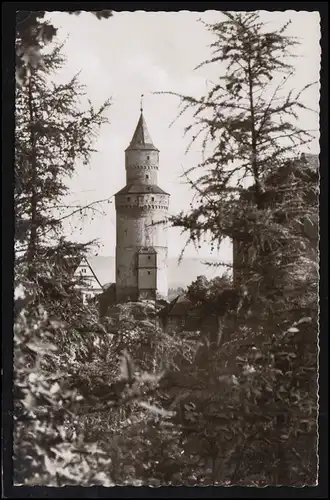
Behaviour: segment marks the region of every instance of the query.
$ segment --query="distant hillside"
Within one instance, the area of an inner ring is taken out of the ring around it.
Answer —
[[[183,287],[187,286],[200,275],[205,275],[209,279],[214,278],[215,276],[223,274],[226,269],[222,267],[208,266],[204,263],[207,262],[214,264],[220,263],[218,259],[212,259],[184,258],[179,265],[177,258],[170,258],[168,262],[168,284],[169,288]]]
[[[169,288],[185,287],[188,285],[200,275],[204,275],[209,279],[221,274],[226,270],[222,267],[210,267],[203,264],[205,261],[215,263],[220,262],[215,259],[184,258],[179,265],[177,258],[169,258],[168,263],[168,284]],[[88,259],[91,266],[98,279],[102,285],[115,282],[115,257],[97,256],[93,256]]]

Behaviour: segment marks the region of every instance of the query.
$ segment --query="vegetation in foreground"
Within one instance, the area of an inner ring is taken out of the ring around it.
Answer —
[[[182,96],[183,104],[194,108],[196,123],[214,147],[213,153],[198,168],[202,175],[192,184],[202,202],[189,213],[176,216],[171,223],[186,229],[192,241],[211,233],[215,246],[228,236],[240,243],[245,258],[240,262],[244,280],[244,294],[238,291],[238,301],[218,301],[226,289],[228,298],[233,296],[233,282],[223,279],[211,284],[200,278],[187,289],[190,298],[204,313],[217,315],[222,336],[213,339],[204,332],[196,340],[186,331],[165,333],[156,326],[155,312],[150,305],[119,304],[111,316],[100,321],[96,304],[83,305],[73,269],[87,248],[65,240],[61,232],[61,216],[56,219],[49,213],[53,205],[58,206],[65,191],[63,156],[58,151],[67,151],[69,174],[80,159],[87,162],[98,127],[103,124],[108,102],[98,112],[91,107],[85,114],[77,111],[76,98],[79,93],[76,80],[50,91],[45,79],[45,67],[50,75],[60,62],[58,48],[39,68],[37,64],[17,94],[16,190],[15,195],[17,229],[16,236],[15,309],[14,347],[15,351],[15,426],[14,447],[15,484],[63,485],[166,484],[316,485],[317,476],[317,286],[318,280],[316,232],[318,175],[307,166],[289,170],[289,176],[281,175],[311,137],[297,127],[300,96],[282,90],[283,75],[293,71],[284,58],[294,42],[281,31],[268,33],[256,13],[224,13],[224,21],[209,27],[214,34],[212,63],[225,63],[225,68],[214,88],[199,100]],[[264,95],[271,81],[274,91],[268,100]],[[242,187],[245,176],[251,181],[249,190]]]

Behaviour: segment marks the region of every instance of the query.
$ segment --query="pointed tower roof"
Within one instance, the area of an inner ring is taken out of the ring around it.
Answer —
[[[139,120],[131,141],[130,144],[126,150],[154,150],[159,151],[153,144],[151,137],[147,128],[146,122],[143,115],[143,111],[141,108],[141,112]]]

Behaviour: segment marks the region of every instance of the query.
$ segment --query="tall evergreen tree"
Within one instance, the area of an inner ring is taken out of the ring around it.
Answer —
[[[268,31],[258,13],[226,13],[223,21],[206,27],[214,34],[213,57],[200,65],[216,64],[223,70],[206,95],[200,99],[180,95],[182,106],[180,114],[192,109],[195,118],[185,132],[193,135],[189,147],[200,138],[205,148],[203,161],[186,172],[187,177],[194,172],[195,180],[190,182],[196,193],[196,202],[189,212],[172,217],[172,224],[187,231],[191,240],[196,241],[206,234],[211,235],[213,245],[218,245],[227,237],[234,242],[235,257],[242,249],[246,262],[236,260],[237,267],[248,268],[248,280],[259,286],[263,282],[266,296],[278,293],[289,266],[288,259],[300,266],[303,260],[306,265],[306,245],[310,247],[305,231],[300,230],[307,224],[316,225],[318,209],[317,196],[318,184],[318,172],[305,161],[297,162],[301,149],[313,140],[313,135],[299,126],[298,111],[307,109],[302,100],[303,93],[310,85],[299,91],[292,90],[289,85],[295,68],[290,61],[292,50],[297,44],[296,40],[286,35],[288,24],[278,31]],[[291,237],[286,237],[291,229]]]
[[[90,467],[90,478],[98,476],[97,466],[92,453],[85,462],[83,452],[77,451],[78,441],[67,433],[67,426],[63,424],[63,414],[57,420],[57,415],[68,404],[75,405],[77,390],[66,391],[65,386],[68,362],[74,358],[82,362],[90,357],[90,346],[100,329],[96,308],[83,306],[77,285],[80,280],[74,277],[74,271],[86,250],[86,245],[68,241],[63,236],[60,218],[68,215],[58,214],[67,190],[66,182],[75,170],[79,161],[87,164],[93,150],[93,143],[100,126],[108,121],[105,114],[111,102],[107,101],[96,111],[90,102],[86,110],[80,110],[84,89],[75,76],[66,84],[54,84],[51,77],[65,62],[60,46],[56,46],[50,53],[43,53],[43,62],[32,69],[22,85],[16,88],[15,173],[15,190],[14,195],[16,223],[15,240],[16,246],[15,283],[19,295],[15,303],[15,330],[14,340],[15,362],[15,448],[14,452],[15,468],[15,479],[18,483],[33,481],[38,484],[52,483],[61,484],[62,480],[74,485],[82,481],[80,467]],[[59,471],[71,452],[77,460],[70,470]],[[101,482],[108,484],[106,476]]]
[[[312,168],[310,162],[299,159],[301,151],[313,138],[312,133],[301,128],[299,122],[299,110],[307,110],[302,100],[304,90],[296,91],[290,88],[290,76],[295,73],[290,58],[298,41],[286,35],[288,24],[277,30],[270,31],[258,13],[237,13],[223,12],[223,20],[207,27],[214,35],[212,58],[202,64],[218,65],[220,75],[204,97],[181,96],[181,113],[192,110],[194,118],[185,133],[192,135],[189,147],[200,139],[204,147],[204,160],[186,173],[191,182],[198,201],[188,212],[172,217],[172,224],[187,231],[189,240],[197,241],[206,234],[211,235],[213,245],[218,245],[226,238],[231,238],[235,246],[234,277],[240,274],[249,294],[249,308],[242,311],[228,341],[219,349],[212,352],[213,360],[207,371],[203,399],[191,392],[196,410],[190,412],[193,428],[187,436],[187,443],[196,438],[202,445],[208,431],[213,482],[276,484],[315,484],[317,473],[316,448],[317,372],[317,246],[315,239],[318,204],[318,169]],[[228,388],[229,394],[219,386],[219,380]]]
[[[61,218],[56,216],[63,202],[63,196],[67,193],[66,181],[73,173],[79,161],[87,163],[93,150],[93,142],[100,126],[108,121],[105,114],[110,105],[110,100],[106,101],[99,109],[95,109],[90,102],[87,111],[79,109],[79,102],[84,95],[84,89],[76,76],[65,84],[56,84],[51,82],[50,74],[60,68],[66,62],[61,51],[61,46],[57,46],[50,54],[44,56],[42,65],[32,71],[24,86],[16,88],[15,175],[16,236],[20,243],[19,247],[23,252],[33,275],[33,263],[38,252],[45,243],[47,234],[53,237],[61,226]]]
[[[265,185],[266,179],[277,171],[286,162],[300,154],[302,146],[310,142],[314,137],[299,126],[298,109],[306,109],[301,99],[303,92],[309,85],[297,93],[289,87],[289,78],[294,74],[294,67],[290,62],[291,49],[297,45],[297,41],[285,34],[288,24],[278,31],[269,32],[257,13],[225,13],[223,22],[205,26],[214,34],[213,57],[200,65],[218,65],[221,72],[217,82],[213,83],[207,94],[199,99],[181,95],[182,107],[180,115],[187,110],[193,110],[195,119],[185,130],[186,134],[193,134],[189,147],[202,136],[203,145],[208,147],[204,152],[204,160],[198,165],[193,166],[186,174],[196,171],[197,181],[190,181],[200,200],[189,213],[172,218],[172,222],[188,231],[193,240],[200,238],[203,233],[209,231],[216,245],[227,237],[236,240],[246,237],[246,231],[240,227],[242,223],[243,196],[249,184],[249,200],[259,212],[266,206],[269,187]],[[248,218],[250,214],[245,212],[244,218]]]

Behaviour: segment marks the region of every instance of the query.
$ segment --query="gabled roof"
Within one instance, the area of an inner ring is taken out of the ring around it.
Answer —
[[[133,184],[129,184],[116,193],[116,195],[123,194],[159,194],[170,195],[164,191],[159,187],[156,185],[151,185]]]
[[[196,308],[191,301],[187,298],[186,294],[180,294],[167,305],[158,312],[159,316],[184,316],[192,314]]]
[[[91,274],[94,278],[98,284],[100,288],[104,290],[108,288],[115,280],[114,266],[112,265],[114,261],[106,257],[98,256],[91,256],[87,257],[83,257],[80,261],[76,266],[76,272],[82,264],[86,265],[89,269]]]
[[[102,290],[104,288],[100,282],[91,265],[88,259],[86,257],[86,260],[92,273],[92,274],[99,285]]]
[[[264,186],[269,192],[271,191],[275,194],[279,192],[278,187],[286,183],[290,182],[290,175],[294,175],[297,180],[303,180],[304,179],[309,181],[314,180],[317,182],[317,178],[320,164],[318,155],[312,154],[306,154],[302,153],[301,156],[286,162],[266,175],[264,178]],[[241,201],[250,201],[254,200],[256,186],[253,184],[241,192],[240,197]]]
[[[316,155],[303,153],[300,157],[292,161],[289,161],[267,176],[265,180],[266,184],[270,185],[274,183],[278,185],[279,184],[288,180],[289,177],[292,173],[296,178],[305,179],[309,179],[313,178],[318,174],[319,168],[319,157]]]
[[[89,269],[91,273],[91,274],[94,278],[101,289],[103,289],[103,287],[93,269],[93,268],[90,263],[88,258],[87,257],[83,257],[79,263],[76,270],[77,271],[82,264],[85,264]]]
[[[140,254],[157,254],[157,253],[154,247],[150,246],[145,246],[147,247],[141,247],[138,252]]]
[[[318,171],[320,167],[320,165],[319,156],[315,154],[302,154],[300,158],[300,161],[305,161],[305,162],[307,166],[310,170]]]
[[[126,150],[134,150],[139,149],[150,150],[154,150],[158,151],[158,149],[154,146],[145,121],[142,110],[141,112],[139,120],[131,141],[130,144]]]

